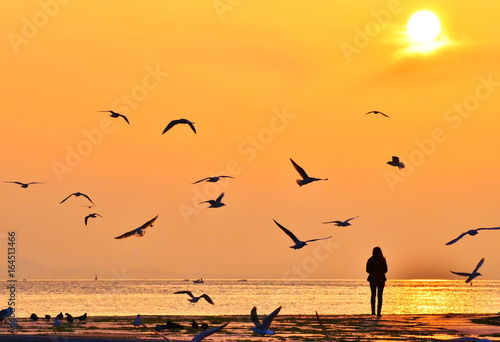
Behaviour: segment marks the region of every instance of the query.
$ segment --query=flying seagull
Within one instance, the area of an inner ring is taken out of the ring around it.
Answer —
[[[293,233],[281,225],[275,220],[273,219],[274,222],[291,238],[295,244],[295,245],[289,247],[295,249],[299,249],[307,245],[308,242],[310,242],[327,239],[333,237],[331,236],[324,238],[313,239],[304,241],[299,240]]]
[[[14,181],[4,181],[4,183],[12,183],[17,184],[21,186],[21,188],[28,188],[29,185],[34,184],[45,184],[41,182],[33,182],[25,183]]]
[[[62,204],[64,202],[69,198],[74,195],[74,196],[79,197],[79,196],[83,196],[89,200],[93,205],[94,203],[88,196],[84,194],[79,192],[76,192],[71,194],[59,203]]]
[[[191,184],[196,184],[201,182],[203,181],[212,182],[216,182],[220,180],[220,178],[233,178],[235,177],[224,175],[220,175],[222,176],[207,177],[197,181]]]
[[[342,227],[349,226],[352,224],[349,221],[359,217],[359,214],[358,216],[350,218],[344,221],[334,220],[336,221],[323,222],[323,224],[333,223],[335,226]]]
[[[163,134],[167,132],[169,130],[174,126],[178,124],[188,124],[196,135],[196,130],[194,126],[194,122],[189,121],[191,120],[183,119],[179,119],[177,120],[172,120],[165,128],[162,133]]]
[[[226,205],[220,201],[222,200],[222,199],[225,194],[224,192],[215,200],[209,200],[201,202],[199,203],[208,203],[211,205],[207,208],[216,208],[221,207]]]
[[[499,230],[500,228],[500,227],[494,227],[490,228],[482,228],[472,229],[465,232],[461,234],[456,238],[448,242],[446,245],[450,245],[453,244],[459,240],[467,234],[473,236],[477,235],[480,230]]]
[[[405,167],[404,163],[401,162],[398,156],[392,156],[392,160],[386,163],[392,166],[398,167],[398,169],[401,169]]]
[[[100,214],[96,213],[92,213],[88,215],[85,218],[85,225],[87,226],[88,219],[91,218],[96,218],[98,216],[102,218],[102,216]]]
[[[374,111],[370,111],[365,114],[365,115],[372,114],[372,113],[375,114],[380,114],[386,117],[390,117],[389,116],[379,111],[373,110]]]
[[[274,335],[275,333],[274,331],[270,330],[269,329],[273,319],[275,318],[280,311],[282,307],[281,306],[279,307],[270,314],[265,317],[262,321],[262,323],[260,323],[260,322],[257,315],[257,307],[256,309],[255,305],[251,311],[251,319],[255,326],[255,327],[250,328],[256,333],[262,335]]]
[[[192,342],[197,342],[202,341],[205,337],[209,336],[223,328],[230,323],[225,323],[225,324],[218,326],[202,332],[196,335],[191,341]]]
[[[114,118],[118,118],[121,117],[129,124],[130,124],[129,121],[126,116],[116,112],[110,110],[107,110],[103,111],[97,111],[100,112],[107,112],[111,113],[110,116],[110,117]]]
[[[478,276],[482,276],[483,275],[478,272],[477,272],[484,262],[484,258],[482,258],[479,262],[476,267],[472,273],[461,272],[457,272],[451,271],[451,273],[458,275],[467,277],[468,278],[464,281],[467,283],[471,282],[471,286],[472,286],[472,282],[471,281]]]
[[[319,324],[321,328],[325,334],[329,342],[333,342],[333,341],[329,335],[326,329],[322,323],[318,314],[316,310],[316,317]]]
[[[197,303],[201,298],[203,298],[209,303],[213,305],[214,305],[214,303],[212,299],[206,294],[202,294],[202,295],[197,297],[193,295],[191,291],[176,291],[178,292],[174,292],[174,294],[188,294],[191,298],[187,300],[193,304]]]
[[[131,236],[135,236],[139,237],[143,236],[146,232],[145,229],[149,227],[152,227],[154,223],[158,216],[157,214],[157,216],[147,222],[141,226],[128,232],[114,238],[116,239],[120,239],[127,238]]]
[[[290,158],[291,161],[294,167],[302,178],[303,179],[297,179],[296,181],[299,186],[301,186],[310,183],[314,181],[324,180],[328,180],[328,178],[324,179],[309,177],[305,171],[297,164]]]

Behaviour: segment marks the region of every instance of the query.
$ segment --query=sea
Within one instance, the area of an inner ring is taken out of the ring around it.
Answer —
[[[46,314],[53,316],[60,312],[78,315],[85,313],[95,316],[174,315],[198,315],[202,316],[223,315],[249,315],[252,308],[256,306],[259,314],[269,313],[282,305],[281,315],[314,315],[316,311],[322,315],[357,315],[370,313],[370,290],[367,280],[306,280],[206,279],[201,285],[187,279],[173,280],[93,280],[87,280],[19,280],[15,283],[6,280],[0,290],[0,300],[2,308],[8,307],[9,300],[16,311],[16,317],[29,317],[33,312],[42,317]],[[500,313],[500,281],[474,281],[472,286],[463,281],[447,280],[388,280],[384,291],[383,314],[427,314]],[[174,292],[188,290],[196,297],[207,293],[215,304],[210,304],[202,298],[197,304],[190,304],[188,294],[174,294]]]

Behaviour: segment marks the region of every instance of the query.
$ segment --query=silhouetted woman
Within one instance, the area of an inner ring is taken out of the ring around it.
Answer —
[[[376,297],[378,300],[377,311],[377,315],[381,317],[382,300],[383,294],[386,278],[385,274],[388,270],[386,260],[382,253],[380,247],[376,247],[373,249],[372,256],[368,260],[366,266],[366,271],[369,275],[367,279],[370,283],[371,295],[371,303],[372,315],[375,315],[375,305]]]

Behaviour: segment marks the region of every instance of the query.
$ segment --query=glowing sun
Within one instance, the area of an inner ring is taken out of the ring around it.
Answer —
[[[433,13],[429,11],[424,10],[415,13],[411,16],[408,22],[407,27],[408,33],[411,38],[415,41],[422,44],[429,43],[435,40],[439,34],[441,29],[439,18]]]

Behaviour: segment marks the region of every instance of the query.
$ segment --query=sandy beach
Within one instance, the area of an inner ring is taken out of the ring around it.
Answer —
[[[192,328],[190,323],[194,320],[199,324],[206,323],[211,327],[230,322],[225,328],[205,339],[209,341],[258,341],[267,340],[298,341],[325,341],[326,337],[319,325],[314,315],[281,315],[273,321],[271,328],[276,331],[276,335],[269,337],[254,334],[250,329],[253,325],[249,316],[140,316],[145,326],[135,327],[132,323],[136,317],[131,316],[119,317],[89,317],[85,322],[70,324],[64,320],[60,328],[53,327],[52,321],[41,319],[35,322],[27,318],[18,318],[18,327],[15,334],[9,333],[6,324],[1,329],[1,341],[112,341],[129,341],[133,340],[150,341],[159,341],[166,340],[162,335],[173,341],[189,341],[202,330]],[[482,314],[386,315],[378,318],[370,315],[320,315],[321,320],[333,341],[443,341],[463,337],[473,337],[500,341],[500,315]],[[151,330],[156,324],[164,324],[168,321],[174,322],[183,326],[177,329],[165,330],[157,334]]]

